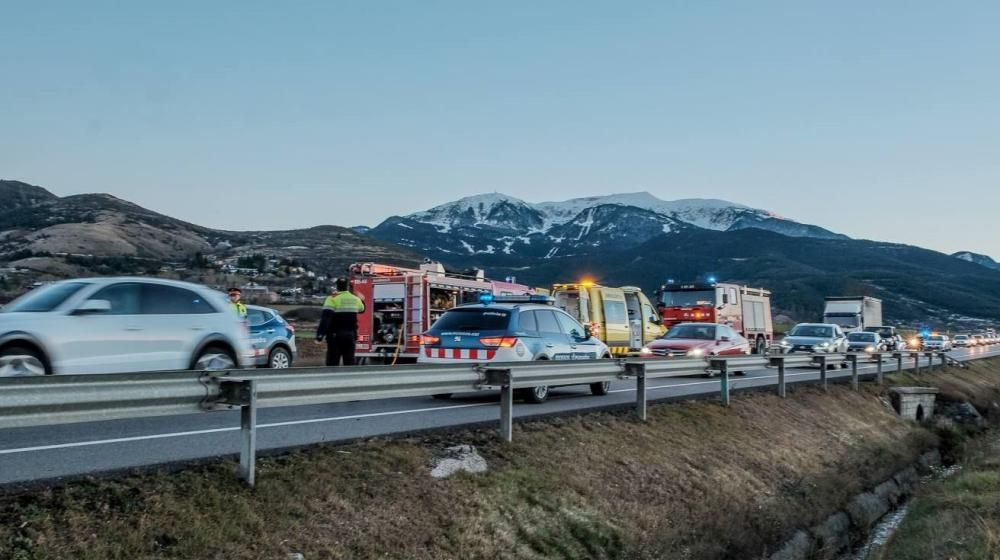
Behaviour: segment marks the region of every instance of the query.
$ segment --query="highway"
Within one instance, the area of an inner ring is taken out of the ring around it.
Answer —
[[[198,414],[0,430],[0,485],[9,485],[221,457],[239,453],[239,412],[217,412]],[[362,438],[497,422],[499,415],[497,392],[480,392],[453,396],[450,400],[411,398],[283,408],[261,409],[258,414],[258,450],[266,452],[325,442],[341,442]],[[514,410],[516,419],[633,404],[635,399],[635,381],[614,382],[609,396],[591,397],[588,387],[565,387],[552,390],[549,402],[539,405],[516,403]],[[659,401],[719,393],[719,378],[686,377],[650,380],[649,401]],[[777,369],[761,369],[730,378],[733,391],[777,384]],[[960,360],[1000,356],[1000,347],[955,350],[951,355]],[[819,380],[819,370],[813,369],[788,369],[787,380],[790,384]],[[830,380],[851,376],[849,368],[828,371]],[[875,365],[867,362],[858,371],[870,377],[875,373]],[[895,359],[884,363],[884,372],[895,371]],[[905,369],[912,367],[912,360],[906,360]]]

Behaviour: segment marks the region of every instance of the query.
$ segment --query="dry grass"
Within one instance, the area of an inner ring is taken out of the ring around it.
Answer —
[[[882,560],[911,560],[963,558],[1000,559],[1000,446],[1000,434],[995,432],[988,436],[971,442],[961,471],[951,478],[931,483],[925,487],[913,503],[905,520],[881,555]]]
[[[652,406],[648,423],[635,422],[628,412],[606,412],[517,424],[513,444],[499,443],[491,432],[469,431],[450,435],[325,447],[259,461],[259,487],[252,491],[240,486],[231,464],[195,468],[182,473],[137,475],[117,482],[80,483],[0,501],[0,558],[34,559],[177,558],[281,558],[288,552],[303,552],[308,559],[321,558],[757,558],[795,529],[819,521],[861,490],[887,478],[935,442],[934,434],[887,411],[874,387],[857,394],[840,385],[826,394],[812,388],[795,390],[787,401],[763,394],[740,396],[729,409],[705,401]],[[458,442],[476,445],[492,467],[490,473],[435,480],[428,473],[435,450]],[[936,380],[959,375],[950,372],[932,376]]]

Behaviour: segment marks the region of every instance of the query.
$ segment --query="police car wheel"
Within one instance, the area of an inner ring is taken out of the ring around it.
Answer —
[[[610,389],[611,381],[606,381],[604,382],[598,382],[590,384],[590,388],[592,395],[597,396],[603,396],[608,394]]]
[[[288,351],[282,348],[275,348],[270,354],[268,362],[268,367],[274,369],[285,369],[291,367],[292,360]]]
[[[533,388],[525,389],[523,393],[525,401],[535,404],[539,404],[545,402],[548,398],[549,390],[548,386],[538,386]]]

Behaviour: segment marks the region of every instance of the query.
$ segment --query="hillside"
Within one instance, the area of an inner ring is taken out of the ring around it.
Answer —
[[[90,194],[58,197],[42,188],[15,181],[0,181],[0,262],[8,260],[19,262],[30,256],[33,268],[49,271],[56,275],[74,273],[79,269],[65,267],[64,263],[52,262],[53,256],[124,257],[159,262],[185,262],[197,254],[226,256],[258,253],[276,255],[309,264],[318,271],[339,274],[351,263],[360,260],[382,260],[402,264],[414,264],[424,257],[413,252],[337,226],[321,226],[302,230],[237,232],[218,230],[192,224],[163,215],[107,194]]]

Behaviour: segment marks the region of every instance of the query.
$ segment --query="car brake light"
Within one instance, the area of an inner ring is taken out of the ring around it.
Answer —
[[[427,335],[422,335],[420,339],[422,345],[429,345],[436,344],[440,341],[439,337]]]
[[[495,347],[510,348],[516,345],[518,340],[516,337],[487,337],[479,339],[481,344],[490,347]]]

